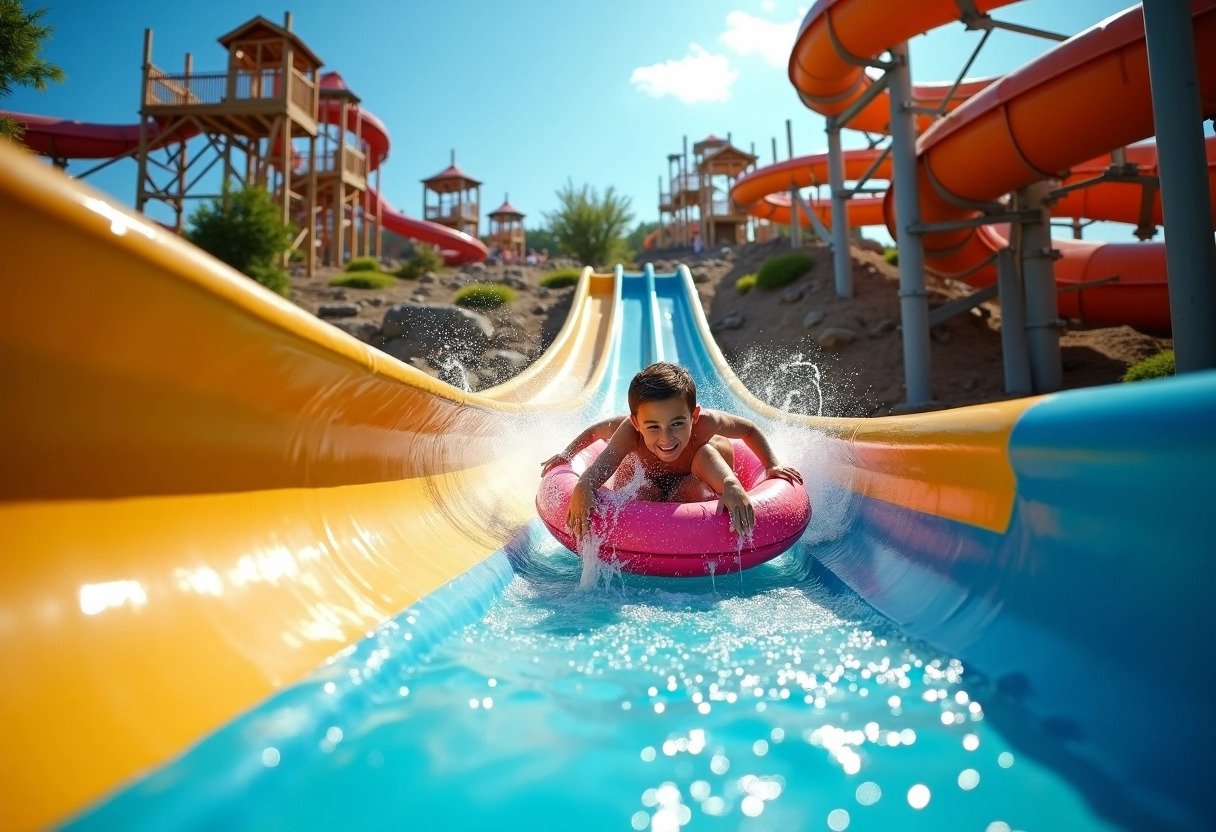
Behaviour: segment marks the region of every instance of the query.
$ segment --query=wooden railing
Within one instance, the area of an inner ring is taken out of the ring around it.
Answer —
[[[478,204],[466,202],[460,205],[439,206],[435,205],[425,206],[425,218],[429,220],[449,220],[463,217],[468,218],[476,216],[478,211]]]
[[[740,212],[737,212],[732,202],[728,199],[713,199],[710,205],[710,216],[721,217],[730,217],[735,216]]]
[[[282,101],[284,97],[282,73],[280,69],[265,69],[255,72],[240,69],[232,79],[227,72],[181,74],[167,74],[155,66],[150,66],[143,100],[147,106],[180,106],[196,104],[207,105],[235,101]],[[291,101],[309,114],[317,112],[318,88],[308,77],[292,68]]]

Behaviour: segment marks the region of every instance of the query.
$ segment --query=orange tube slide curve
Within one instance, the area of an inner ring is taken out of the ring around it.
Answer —
[[[1142,15],[1136,6],[1072,38],[1027,65],[984,88],[924,132],[918,145],[922,221],[941,222],[974,217],[979,211],[959,204],[991,202],[1040,180],[1066,176],[1071,167],[1153,135],[1153,123]],[[789,76],[806,105],[827,116],[839,114],[874,82],[850,58],[872,58],[909,38],[958,19],[958,5],[952,0],[930,0],[912,5],[893,0],[820,0],[805,18],[790,58]],[[1056,241],[1062,257],[1056,265],[1057,280],[1063,287],[1111,277],[1116,280],[1060,295],[1060,314],[1097,323],[1125,323],[1151,330],[1169,329],[1169,315],[1164,246],[1156,243],[1110,244],[1076,241]],[[926,265],[939,274],[960,275],[984,261],[1006,241],[988,227],[925,235]],[[1216,46],[1216,0],[1197,0],[1192,4],[1197,55],[1205,55]],[[885,128],[890,105],[885,93],[876,97],[849,126],[872,131]],[[1199,61],[1199,84],[1205,118],[1216,112],[1216,63]],[[1097,192],[1070,200],[1069,211],[1081,200],[1102,205],[1107,218],[1123,217],[1129,198],[1106,198]],[[975,271],[967,280],[981,286],[996,279],[991,266]],[[977,11],[988,12],[1013,0],[975,0]],[[1212,174],[1212,145],[1209,141],[1209,178]],[[1103,186],[1111,194],[1119,186]]]

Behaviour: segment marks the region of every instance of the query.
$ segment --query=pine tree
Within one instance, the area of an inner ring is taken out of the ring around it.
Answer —
[[[44,60],[40,54],[45,41],[49,39],[54,27],[38,23],[45,14],[46,8],[26,13],[23,7],[23,0],[0,0],[0,99],[12,94],[14,86],[30,86],[45,93],[48,81],[61,83],[65,77],[62,69]],[[9,116],[0,115],[0,135],[18,141],[25,129]]]

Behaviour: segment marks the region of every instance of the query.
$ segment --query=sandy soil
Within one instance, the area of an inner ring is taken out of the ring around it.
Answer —
[[[776,241],[699,253],[655,253],[650,259],[661,274],[683,261],[692,269],[708,320],[727,359],[753,392],[775,405],[802,412],[830,415],[884,415],[896,410],[904,399],[897,270],[885,262],[876,243],[853,248],[853,299],[835,297],[831,251],[818,242],[809,242],[804,248],[815,264],[808,274],[784,289],[738,294],[734,282],[770,257],[788,251],[788,243]],[[359,315],[334,321],[349,331],[361,328],[371,343],[388,306],[408,299],[435,305],[450,303],[457,289],[470,282],[511,282],[518,288],[514,303],[488,314],[498,331],[493,348],[513,350],[533,359],[547,347],[566,318],[573,289],[545,290],[538,286],[544,271],[535,267],[480,266],[442,270],[426,281],[404,281],[386,290],[335,289],[327,284],[336,271],[324,268],[316,278],[292,277],[293,301],[315,314],[323,304],[356,304]],[[933,410],[1005,399],[1001,351],[999,305],[986,303],[933,329],[931,344]],[[1123,327],[1090,328],[1071,321],[1061,338],[1065,389],[1118,382],[1129,364],[1172,346],[1172,342]],[[952,281],[929,278],[930,308],[974,291],[969,287]],[[475,370],[471,380],[474,390],[505,379]],[[441,370],[415,359],[415,366],[439,377]]]

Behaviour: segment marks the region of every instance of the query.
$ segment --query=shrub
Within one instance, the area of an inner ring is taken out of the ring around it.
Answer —
[[[350,272],[358,272],[367,271],[374,272],[379,271],[379,262],[376,257],[368,256],[352,258],[345,267],[345,271]]]
[[[512,302],[515,297],[515,293],[509,286],[494,284],[473,284],[460,289],[453,300],[456,305],[468,308],[493,308]]]
[[[293,235],[292,227],[282,221],[280,210],[267,190],[257,186],[244,187],[234,192],[229,182],[224,181],[221,196],[199,207],[190,217],[191,228],[186,235],[189,240],[215,257],[281,294],[287,294],[286,275],[279,279],[281,259],[290,247]]]
[[[328,281],[329,285],[348,288],[369,289],[385,289],[398,284],[398,278],[392,275],[376,271],[356,271],[354,272],[335,276]]]
[[[755,284],[758,288],[769,289],[779,288],[791,283],[809,271],[813,267],[814,261],[808,256],[801,253],[795,252],[771,258],[763,263],[757,272]]]
[[[1175,375],[1175,354],[1173,350],[1166,350],[1160,353],[1130,365],[1121,380],[1126,382],[1169,377]]]
[[[442,257],[436,247],[420,242],[415,242],[412,247],[412,252],[410,256],[399,268],[396,273],[398,277],[405,279],[418,279],[424,274],[437,270],[444,265]]]
[[[248,275],[260,284],[284,297],[290,297],[290,281],[287,273],[274,266],[253,265]]]
[[[576,285],[581,275],[581,270],[574,268],[564,268],[555,270],[544,275],[539,281],[539,285],[545,287],[552,289],[558,289]]]
[[[735,287],[739,294],[742,295],[747,293],[756,286],[757,276],[754,272],[738,278],[735,283]]]
[[[584,265],[605,266],[627,257],[627,249],[624,239],[625,228],[632,218],[630,197],[619,194],[610,185],[601,196],[595,189],[585,184],[577,189],[569,179],[567,184],[556,193],[560,207],[555,212],[544,215],[559,247]]]
[[[893,247],[884,248],[883,256],[884,260],[889,264],[893,266],[898,266],[899,259],[898,254],[898,249]]]

